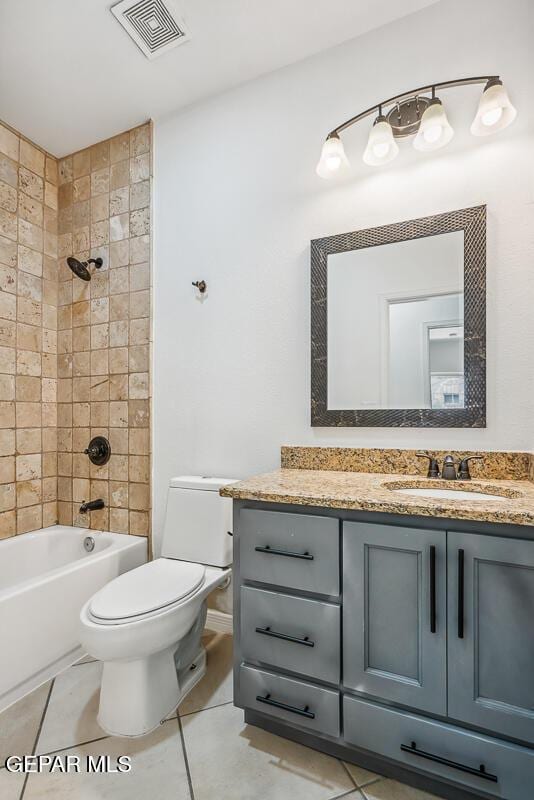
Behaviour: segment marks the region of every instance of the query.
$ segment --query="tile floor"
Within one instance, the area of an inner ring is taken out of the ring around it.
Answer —
[[[8,755],[21,754],[107,755],[114,759],[119,755],[131,755],[133,768],[127,773],[89,774],[85,772],[20,775],[0,768],[0,797],[5,800],[171,800],[333,800],[340,797],[349,800],[432,800],[432,796],[244,724],[242,711],[232,705],[232,641],[230,636],[207,634],[208,674],[160,728],[141,740],[107,737],[96,722],[101,664],[86,659],[41,687],[0,715],[0,765]]]

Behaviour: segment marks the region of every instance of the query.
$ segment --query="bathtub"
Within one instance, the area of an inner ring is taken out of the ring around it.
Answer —
[[[78,624],[81,607],[91,595],[117,575],[140,565],[147,561],[147,540],[142,537],[58,525],[34,532],[22,534],[0,542],[0,625],[1,647],[0,668],[0,712],[30,691],[73,663],[84,654],[78,640]],[[95,542],[92,552],[85,551],[84,541],[89,535]]]

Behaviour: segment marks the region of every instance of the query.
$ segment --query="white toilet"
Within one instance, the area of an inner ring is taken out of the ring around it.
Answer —
[[[81,610],[80,640],[87,653],[104,663],[101,688],[98,722],[107,733],[120,736],[141,736],[159,725],[203,676],[206,669],[206,655],[200,641],[206,618],[206,598],[212,590],[230,579],[232,558],[232,500],[219,497],[218,489],[234,480],[186,476],[172,479],[169,487],[160,557],[114,579],[94,595]]]

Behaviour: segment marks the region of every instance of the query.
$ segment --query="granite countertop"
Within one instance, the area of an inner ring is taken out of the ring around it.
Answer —
[[[260,475],[223,487],[220,491],[220,495],[235,499],[365,511],[458,519],[521,525],[534,525],[534,483],[527,480],[490,480],[452,481],[397,474],[283,468],[272,472]],[[502,495],[504,500],[473,499],[453,500],[415,496],[396,493],[386,486],[395,488],[408,487],[451,489],[458,488]]]

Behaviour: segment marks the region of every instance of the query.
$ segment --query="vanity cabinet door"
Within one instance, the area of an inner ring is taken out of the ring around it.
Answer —
[[[534,541],[450,532],[448,536],[448,600],[449,644],[448,648],[449,698],[448,712],[450,717],[530,743],[534,743]]]
[[[444,532],[422,530],[375,524],[349,522],[343,524],[343,683],[346,687],[372,696],[430,712],[446,715],[446,536]]]

